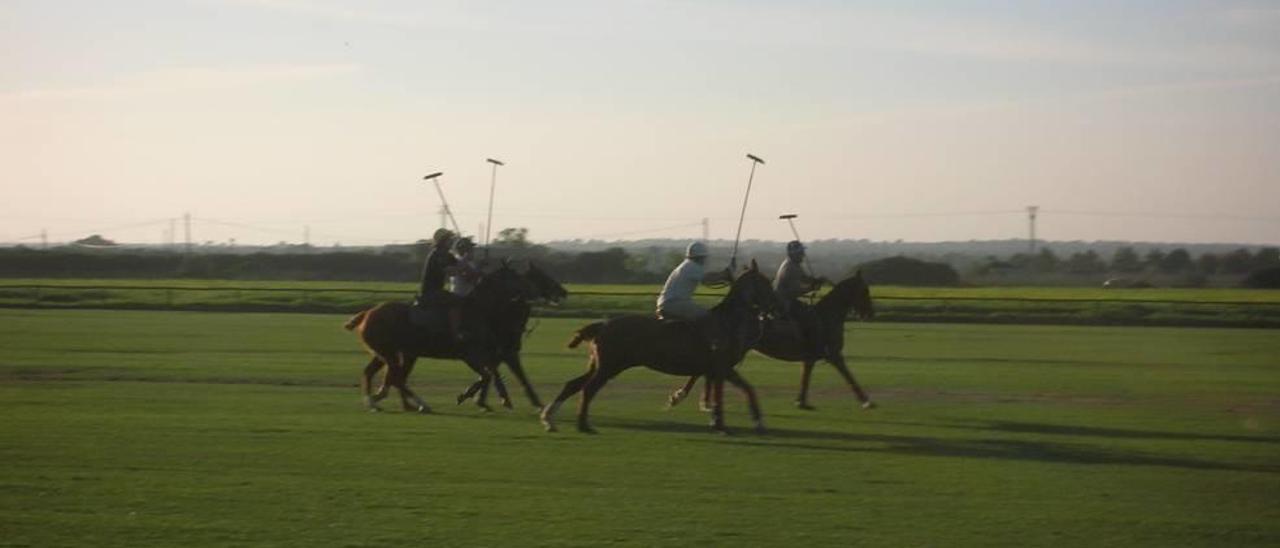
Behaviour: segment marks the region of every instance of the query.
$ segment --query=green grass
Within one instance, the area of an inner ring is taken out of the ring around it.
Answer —
[[[847,356],[880,408],[861,412],[828,366],[815,372],[814,413],[791,408],[799,367],[752,355],[741,369],[760,391],[772,434],[752,435],[738,393],[726,395],[734,437],[711,435],[692,401],[668,413],[660,409],[676,379],[644,370],[627,371],[603,390],[592,414],[600,436],[543,433],[529,408],[486,415],[447,403],[470,380],[460,363],[422,361],[412,380],[437,413],[362,412],[354,382],[366,357],[335,315],[0,309],[0,546],[290,545],[295,546],[482,545],[851,545],[899,546],[1018,545],[1275,546],[1280,540],[1280,341],[1273,332],[1253,330],[943,325],[851,324]],[[581,321],[546,319],[528,342],[526,364],[544,399],[581,370],[585,356],[562,345]],[[572,406],[565,407],[561,422],[571,427]]]
[[[889,286],[872,288],[881,319],[889,321],[930,322],[1257,327],[1280,327],[1280,291],[1235,289],[1120,289],[1011,287],[989,288],[910,288]],[[242,311],[281,311],[351,313],[384,300],[409,298],[417,288],[414,284],[379,282],[251,282],[221,280],[7,280],[0,283],[0,307]],[[543,316],[586,318],[651,312],[658,287],[630,285],[569,285],[570,298],[559,307],[540,310]],[[710,306],[723,291],[704,289],[697,299]]]

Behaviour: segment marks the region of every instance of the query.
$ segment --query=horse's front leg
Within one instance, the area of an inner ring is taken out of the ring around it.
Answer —
[[[730,370],[727,377],[729,381],[744,392],[747,398],[752,418],[755,424],[755,429],[757,433],[763,434],[766,430],[764,423],[762,414],[756,393],[751,385],[735,370]]]
[[[668,400],[667,409],[670,409],[681,403],[694,388],[700,376],[695,375],[688,378],[686,382],[669,395]]]
[[[511,370],[513,374],[521,384],[529,400],[534,407],[540,409],[542,408],[542,404],[537,394],[523,369],[523,366],[518,351],[508,351],[505,362]]]
[[[842,355],[834,355],[828,359],[846,381],[855,395],[861,403],[862,408],[868,410],[875,408],[876,406],[858,383],[848,368],[845,360]]]

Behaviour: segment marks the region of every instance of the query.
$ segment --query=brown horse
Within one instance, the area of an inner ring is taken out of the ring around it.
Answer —
[[[798,327],[794,321],[771,319],[765,321],[763,334],[753,349],[767,356],[784,361],[803,363],[800,391],[796,401],[797,407],[809,410],[814,408],[807,402],[811,374],[817,360],[823,359],[832,364],[846,381],[864,409],[870,409],[875,406],[850,371],[843,356],[844,340],[844,322],[851,309],[861,320],[873,318],[875,313],[868,286],[859,271],[852,276],[836,284],[831,291],[815,304],[812,311],[817,317],[817,335],[820,345],[807,344]],[[674,406],[684,399],[693,388],[699,377],[691,377],[683,386],[672,393],[668,400],[669,406]],[[705,387],[701,403],[706,407],[709,396]]]
[[[731,285],[728,294],[710,312],[708,317],[697,322],[662,320],[652,316],[625,316],[588,325],[577,331],[568,347],[573,348],[585,340],[591,342],[588,372],[567,382],[555,400],[544,408],[540,416],[547,431],[555,431],[554,414],[564,401],[579,391],[583,393],[578,410],[577,427],[582,432],[595,433],[587,418],[591,401],[604,384],[624,370],[642,365],[667,374],[707,376],[709,385],[714,387],[714,404],[711,409],[713,429],[725,432],[723,416],[723,382],[727,380],[745,392],[758,431],[763,431],[764,425],[754,390],[734,368],[753,344],[760,331],[759,317],[762,310],[773,310],[780,304],[767,279],[753,262]],[[707,326],[699,322],[709,322],[713,343],[708,345]]]
[[[496,373],[496,367],[500,359],[498,327],[505,318],[503,311],[511,311],[510,303],[527,299],[531,292],[531,284],[505,263],[500,268],[482,278],[473,291],[462,302],[462,331],[468,335],[460,342],[451,337],[442,316],[436,320],[441,327],[433,330],[426,329],[412,322],[413,305],[403,302],[385,302],[353,316],[344,327],[357,333],[372,358],[365,367],[360,383],[366,407],[373,411],[380,410],[377,403],[386,397],[390,387],[395,387],[400,394],[403,409],[430,412],[426,403],[408,387],[406,382],[418,357],[461,360],[480,377],[468,389],[458,396],[458,404],[470,398],[486,385]],[[371,393],[372,377],[385,366],[387,370],[380,388],[376,393]],[[506,406],[511,406],[505,387],[498,385],[498,391]]]

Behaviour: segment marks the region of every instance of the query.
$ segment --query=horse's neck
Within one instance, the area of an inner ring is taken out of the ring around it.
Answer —
[[[823,318],[831,317],[843,319],[848,313],[853,306],[853,300],[850,292],[842,288],[842,286],[835,289],[821,298],[814,306],[818,315]]]

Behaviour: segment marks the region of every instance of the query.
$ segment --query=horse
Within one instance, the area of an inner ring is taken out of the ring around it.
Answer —
[[[501,267],[483,277],[472,292],[462,300],[462,331],[468,335],[461,341],[455,340],[444,327],[428,330],[412,322],[413,305],[403,302],[385,302],[356,314],[344,324],[345,329],[356,332],[372,357],[362,373],[361,388],[365,406],[371,411],[379,411],[378,402],[387,396],[390,386],[398,390],[404,410],[430,413],[430,407],[408,387],[406,382],[418,357],[461,360],[478,375],[479,379],[457,397],[458,404],[469,399],[485,386],[495,374],[500,357],[500,336],[498,332],[512,309],[510,303],[527,299],[532,292],[532,284],[504,262]],[[387,369],[381,386],[376,393],[370,393],[372,378],[384,365]],[[498,385],[498,391],[506,406],[511,406],[505,387]],[[442,327],[446,320],[441,317],[436,319]],[[488,411],[482,401],[477,403]]]
[[[780,304],[767,278],[761,273],[754,259],[748,268],[731,283],[729,293],[710,312],[707,318],[694,321],[665,320],[652,316],[630,315],[590,324],[575,333],[567,347],[574,348],[584,341],[591,342],[588,370],[582,375],[567,382],[555,400],[544,408],[540,418],[547,431],[556,431],[553,416],[563,402],[577,392],[582,391],[577,417],[577,429],[584,433],[595,433],[588,420],[590,402],[605,383],[624,370],[642,365],[667,374],[707,376],[709,385],[714,386],[715,401],[711,408],[712,429],[726,433],[723,415],[723,382],[727,380],[745,392],[757,431],[764,431],[764,424],[754,389],[734,368],[754,343],[760,332],[759,319],[761,311],[775,310]],[[707,337],[708,326],[716,335]]]
[[[499,362],[506,364],[521,384],[532,405],[539,410],[543,405],[525,374],[520,356],[523,342],[532,309],[531,302],[541,300],[554,304],[558,303],[568,296],[567,290],[552,277],[530,262],[524,277],[532,285],[532,294],[526,299],[519,299],[507,302],[506,306],[494,318],[494,332],[497,337],[498,346],[497,350]],[[488,384],[482,387],[477,396],[477,406],[487,407]],[[495,369],[492,381],[498,388],[499,394],[506,391],[501,377]],[[511,403],[507,400],[502,404],[509,408]]]
[[[858,270],[854,275],[838,283],[812,307],[817,319],[817,335],[820,349],[805,341],[796,322],[776,319],[765,319],[762,336],[753,349],[765,355],[783,361],[803,363],[800,391],[795,406],[807,410],[815,409],[808,402],[810,379],[815,363],[822,358],[834,366],[848,384],[864,409],[873,409],[875,405],[851,373],[843,356],[844,340],[844,322],[851,309],[861,321],[874,318],[875,312],[868,285]],[[669,408],[675,406],[689,394],[698,379],[695,375],[668,397]],[[701,400],[705,408],[708,398],[706,387]]]

